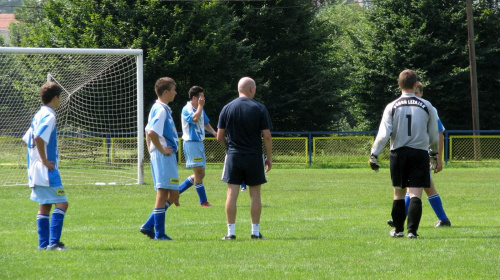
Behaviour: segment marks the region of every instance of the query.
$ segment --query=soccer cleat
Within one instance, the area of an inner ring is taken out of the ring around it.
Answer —
[[[389,234],[390,234],[391,237],[395,238],[399,238],[404,237],[404,232],[396,232],[396,229],[392,229],[394,230],[391,230]]]
[[[245,187],[241,187],[241,191],[246,191],[247,188]]]
[[[451,225],[451,224],[450,220],[438,220],[436,224],[435,225],[436,229],[438,227],[450,227]]]
[[[235,240],[236,238],[236,236],[234,235],[226,235],[220,240]]]
[[[394,222],[393,220],[388,220],[387,223],[390,227],[395,227]]]
[[[202,202],[201,207],[212,207],[212,205],[207,201],[203,203]]]
[[[268,238],[263,237],[262,234],[259,233],[259,235],[253,235],[252,233],[251,238],[252,239],[258,239],[265,240]]]
[[[155,233],[154,229],[150,228],[141,227],[140,230],[140,232],[144,234],[145,235],[146,235],[151,239],[155,239]]]
[[[46,250],[53,250],[62,251],[67,250],[67,249],[62,242],[59,241],[55,243],[48,246],[47,246]]]
[[[172,241],[173,239],[169,237],[169,236],[165,234],[166,235],[161,236],[157,238],[156,236],[154,239],[155,240],[161,240],[168,241]]]
[[[411,239],[416,239],[418,236],[418,234],[416,234],[409,232],[407,237]]]

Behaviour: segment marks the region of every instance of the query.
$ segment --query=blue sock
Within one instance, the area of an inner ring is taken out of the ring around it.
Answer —
[[[196,185],[196,190],[198,194],[200,200],[200,204],[207,202],[207,198],[204,185],[205,184],[201,183]]]
[[[408,210],[410,203],[410,197],[408,191],[405,196],[405,215],[408,216]]]
[[[443,208],[441,199],[439,195],[440,194],[437,194],[427,198],[434,211],[439,220],[442,220],[447,221],[448,219]]]
[[[154,223],[154,211],[152,211],[147,221],[143,224],[142,228],[144,228],[153,229],[155,224]]]
[[[49,244],[50,232],[49,228],[50,226],[49,215],[39,214],[37,216],[37,221],[39,240],[39,249],[46,248]]]
[[[155,238],[159,238],[164,236],[165,234],[165,208],[156,208],[153,210],[154,220],[155,234]]]
[[[179,186],[179,193],[181,194],[189,188],[194,184],[194,180],[191,175]]]
[[[245,183],[242,183],[240,187],[242,190],[246,189],[246,187],[247,187]]]
[[[168,200],[165,205],[165,213],[171,205],[171,204]]]
[[[50,233],[50,244],[53,244],[60,241],[65,213],[66,212],[59,208],[55,208],[52,214],[51,220]]]

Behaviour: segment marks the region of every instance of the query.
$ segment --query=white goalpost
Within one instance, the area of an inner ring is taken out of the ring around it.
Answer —
[[[59,166],[63,185],[143,184],[144,138],[143,115],[143,52],[139,49],[88,49],[0,47],[0,186],[27,185],[26,156],[26,147],[21,138],[29,127],[33,117],[42,104],[39,92],[42,84],[48,81],[57,82],[63,90],[60,107],[56,110],[59,153]]]

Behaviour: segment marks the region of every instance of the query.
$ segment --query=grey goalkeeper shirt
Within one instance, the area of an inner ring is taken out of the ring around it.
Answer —
[[[430,102],[424,99],[416,97],[413,93],[403,93],[400,97],[387,105],[384,111],[383,116],[376,139],[370,152],[376,156],[380,155],[390,136],[390,151],[403,147],[408,147],[427,151],[429,149],[434,152],[438,152],[438,144],[439,140],[438,131],[438,117],[436,111]]]

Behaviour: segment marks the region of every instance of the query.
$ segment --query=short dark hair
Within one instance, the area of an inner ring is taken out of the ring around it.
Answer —
[[[205,91],[204,90],[202,87],[198,86],[194,86],[190,88],[189,93],[189,98],[190,100],[194,98],[192,97],[199,97],[199,94]]]
[[[43,84],[40,91],[40,95],[42,100],[42,103],[45,105],[49,103],[53,100],[54,97],[59,97],[62,91],[62,89],[57,83],[53,82],[48,82],[44,84]]]
[[[402,71],[399,76],[398,83],[399,83],[401,88],[406,89],[412,89],[417,81],[417,74],[413,70],[407,69],[403,71]]]
[[[155,91],[158,97],[160,97],[166,89],[167,90],[171,90],[173,86],[177,85],[176,84],[175,82],[172,78],[166,77],[162,77],[157,80],[155,84]]]

